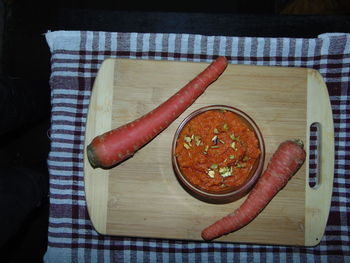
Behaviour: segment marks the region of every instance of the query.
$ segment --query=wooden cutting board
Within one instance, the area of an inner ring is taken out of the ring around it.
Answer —
[[[318,185],[312,189],[309,185],[309,160],[277,195],[254,221],[240,230],[220,238],[216,241],[313,246],[319,243],[323,235],[329,213],[333,182],[334,150],[333,120],[327,88],[320,74],[315,70],[303,68],[273,67],[238,65],[229,65],[220,78],[209,87],[203,95],[163,132],[139,151],[131,158],[110,170],[93,169],[84,154],[84,163],[86,200],[90,217],[95,228],[99,233],[109,235],[196,240],[201,240],[201,230],[235,209],[245,198],[229,204],[210,204],[197,200],[186,192],[176,180],[171,163],[171,145],[175,131],[180,122],[191,112],[201,107],[214,104],[231,105],[244,111],[253,118],[261,129],[266,145],[266,164],[279,143],[287,139],[300,138],[305,142],[306,151],[309,152],[309,143],[310,125],[315,122],[319,124],[319,164]],[[206,67],[205,63],[119,59],[107,59],[101,66],[94,84],[89,109],[86,127],[85,148],[95,136],[137,118],[153,109],[172,95]]]

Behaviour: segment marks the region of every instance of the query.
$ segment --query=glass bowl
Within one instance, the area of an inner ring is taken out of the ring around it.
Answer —
[[[185,190],[193,196],[200,200],[210,203],[228,203],[240,199],[248,193],[261,175],[264,166],[265,154],[265,146],[263,138],[259,128],[253,120],[252,118],[242,111],[234,107],[222,105],[214,105],[210,106],[207,106],[194,111],[185,118],[180,124],[175,133],[172,144],[172,163],[175,174],[178,180]],[[196,116],[210,110],[220,110],[233,112],[237,116],[245,123],[249,130],[254,132],[258,142],[258,146],[260,150],[260,154],[253,164],[253,165],[249,172],[247,179],[241,185],[220,191],[212,191],[200,188],[200,187],[193,184],[185,177],[179,165],[176,154],[176,148],[180,134],[186,125]]]

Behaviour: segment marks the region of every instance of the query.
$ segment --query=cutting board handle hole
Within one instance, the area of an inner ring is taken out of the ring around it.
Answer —
[[[309,171],[308,182],[310,187],[314,189],[318,187],[320,183],[320,158],[321,148],[320,150],[321,144],[320,145],[321,139],[321,128],[320,123],[316,122],[315,122],[310,125],[309,135],[310,133],[309,144]]]

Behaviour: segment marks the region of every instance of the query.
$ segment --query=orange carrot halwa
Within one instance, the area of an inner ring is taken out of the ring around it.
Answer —
[[[206,191],[217,192],[240,186],[249,178],[250,172],[255,162],[260,156],[259,142],[254,132],[250,130],[246,123],[233,112],[224,110],[209,110],[196,116],[188,122],[182,130],[177,140],[175,152],[178,164],[182,173],[190,183],[201,189]]]

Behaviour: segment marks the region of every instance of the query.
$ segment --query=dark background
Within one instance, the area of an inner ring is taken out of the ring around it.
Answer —
[[[11,99],[0,98],[2,112],[0,114],[0,167],[28,167],[38,172],[48,181],[46,159],[51,145],[47,134],[50,127],[50,91],[49,87],[50,65],[50,54],[43,35],[47,30],[98,30],[102,31],[195,33],[209,35],[284,37],[296,37],[311,38],[325,32],[349,32],[350,24],[349,16],[350,9],[348,0],[232,0],[225,4],[221,2],[215,6],[213,2],[190,6],[177,1],[163,4],[142,3],[122,4],[118,1],[101,0],[97,1],[88,0],[54,1],[0,0],[0,74],[11,81],[1,90]],[[32,211],[10,241],[0,248],[0,262],[41,262],[47,246],[48,208],[48,197],[45,196],[41,205]],[[1,211],[1,217],[6,216],[6,211]]]

